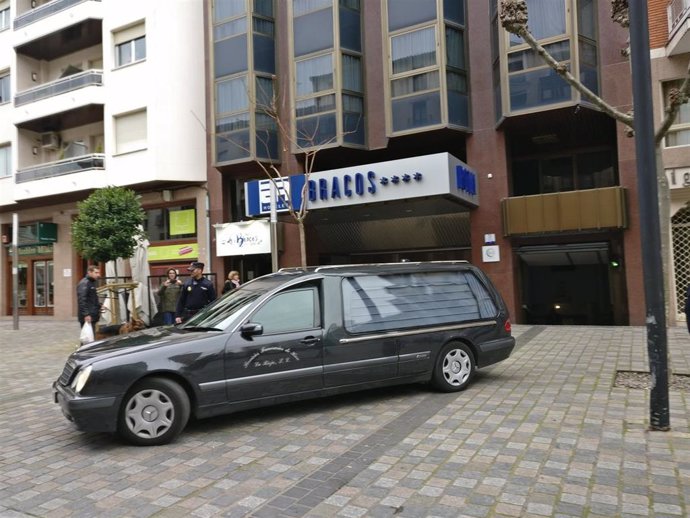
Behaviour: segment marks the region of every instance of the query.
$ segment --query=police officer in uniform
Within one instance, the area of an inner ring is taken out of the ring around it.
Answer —
[[[188,269],[191,273],[191,277],[185,281],[178,299],[176,309],[176,317],[175,322],[179,324],[187,320],[212,301],[216,299],[216,293],[215,288],[212,282],[203,276],[204,263],[199,262],[192,262]]]

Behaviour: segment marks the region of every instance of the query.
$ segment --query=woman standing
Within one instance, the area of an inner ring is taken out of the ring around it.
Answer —
[[[163,321],[164,325],[172,325],[175,320],[175,314],[177,301],[181,291],[182,283],[178,278],[177,269],[171,268],[167,272],[167,279],[161,285],[158,292],[161,302],[161,311],[163,314]]]
[[[224,294],[240,286],[239,273],[238,271],[230,271],[226,280],[223,287],[222,294]]]

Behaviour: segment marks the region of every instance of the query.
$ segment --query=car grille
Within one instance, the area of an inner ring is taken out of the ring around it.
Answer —
[[[65,365],[62,373],[59,378],[58,382],[63,386],[68,386],[71,381],[73,375],[75,370],[76,366],[72,361],[68,361]]]

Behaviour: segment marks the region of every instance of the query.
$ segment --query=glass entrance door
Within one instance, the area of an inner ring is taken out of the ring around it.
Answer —
[[[48,308],[54,306],[54,297],[53,260],[41,260],[33,262],[33,302],[35,308]]]
[[[26,309],[28,305],[28,264],[25,262],[18,262],[18,304],[20,309]]]

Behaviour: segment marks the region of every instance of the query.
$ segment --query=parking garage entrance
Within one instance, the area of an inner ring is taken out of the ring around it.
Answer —
[[[625,325],[627,318],[621,260],[611,253],[609,242],[524,246],[516,249],[520,259],[521,321],[528,324],[575,325]]]

